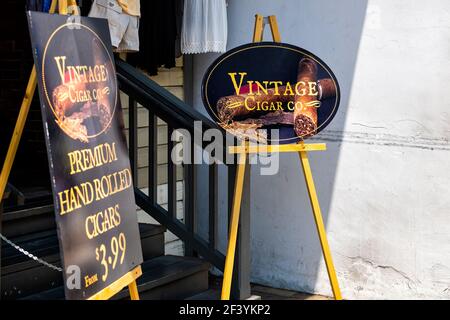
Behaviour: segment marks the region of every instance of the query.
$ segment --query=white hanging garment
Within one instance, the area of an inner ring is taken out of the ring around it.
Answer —
[[[226,0],[184,0],[184,7],[181,40],[181,50],[183,54],[191,54],[211,52],[225,52],[227,40],[227,23]]]

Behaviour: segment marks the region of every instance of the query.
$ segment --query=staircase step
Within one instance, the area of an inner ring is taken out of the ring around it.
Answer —
[[[9,238],[25,235],[48,230],[55,230],[56,228],[53,206],[51,203],[50,205],[46,205],[29,207],[25,206],[19,210],[3,213],[2,231],[5,236]]]
[[[198,294],[207,290],[208,286],[208,272],[210,265],[203,260],[197,258],[174,256],[167,255],[159,257],[146,261],[142,265],[143,274],[137,281],[138,288],[141,300],[182,299]],[[56,288],[28,296],[24,299],[31,300],[60,300],[64,299],[64,291],[62,286]],[[126,288],[113,297],[115,299],[129,299],[129,294]]]
[[[138,288],[140,292],[141,299],[145,300],[178,299],[182,299],[200,292],[207,290],[208,286],[208,276],[210,265],[208,262],[197,258],[174,256],[169,255],[160,257],[144,262],[143,267],[143,275],[138,280]]]
[[[39,257],[44,257],[54,255],[55,253],[59,253],[59,246],[57,236],[55,230],[49,230],[23,236],[9,238],[12,242]],[[34,261],[29,259],[29,258],[5,242],[2,242],[2,248],[1,252],[2,256],[1,262],[2,268],[2,273],[7,272],[8,268],[12,268],[12,271],[21,268],[18,266],[14,266],[23,263],[28,267],[33,267]]]
[[[219,290],[217,289],[209,289],[207,290],[194,295],[187,298],[185,299],[188,300],[220,300],[221,296],[221,294]]]
[[[9,205],[12,209],[17,208],[20,210],[21,207],[25,205],[29,207],[37,207],[53,203],[52,202],[52,194],[51,190],[50,185],[46,186],[32,186],[33,182],[26,181],[29,185],[26,187],[8,185],[11,190],[11,196],[9,200]],[[30,173],[34,173],[40,175],[42,172],[37,164],[41,163],[35,163],[36,165],[27,169]],[[36,156],[38,150],[31,150]],[[43,160],[46,162],[46,158],[40,160]]]
[[[187,298],[185,299],[188,300],[220,300],[220,291],[217,289],[208,289],[208,290],[201,292]]]
[[[4,242],[2,245],[1,293],[3,299],[16,299],[37,292],[62,285],[62,277],[60,273],[40,264],[19,252]],[[60,262],[59,247],[56,232],[56,230],[49,230],[11,239],[12,241],[31,253],[52,264],[60,266]],[[159,225],[139,224],[144,261],[160,256],[164,255],[164,233],[166,228]]]

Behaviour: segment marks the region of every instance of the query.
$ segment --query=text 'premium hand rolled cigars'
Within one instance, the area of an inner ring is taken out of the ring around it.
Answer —
[[[319,132],[328,125],[336,113],[338,108],[340,95],[338,83],[333,73],[327,65],[317,57],[305,50],[288,44],[263,42],[245,45],[231,50],[220,57],[212,64],[204,76],[202,88],[202,97],[207,110],[213,119],[226,130],[240,137],[262,142],[279,143],[291,143],[311,136]],[[275,140],[270,133],[274,128],[280,132]]]
[[[137,220],[132,177],[126,142],[123,129],[123,120],[107,20],[79,17],[79,27],[74,28],[65,16],[28,11],[28,19],[38,82],[42,118],[44,128],[53,194],[54,209],[61,255],[65,295],[67,299],[88,299],[107,290],[143,262],[142,251]],[[73,286],[74,275],[72,270],[75,265],[78,269],[79,286]]]

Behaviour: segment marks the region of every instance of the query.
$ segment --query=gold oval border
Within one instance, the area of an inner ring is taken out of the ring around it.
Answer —
[[[60,121],[59,127],[70,137],[67,131],[71,131],[63,126],[61,121],[59,117],[57,116],[53,106],[49,98],[47,89],[45,81],[45,59],[47,52],[48,47],[51,41],[58,31],[67,26],[79,26],[86,29],[92,33],[100,42],[108,55],[113,71],[114,75],[114,84],[116,88],[116,92],[115,96],[114,107],[112,111],[112,115],[110,121],[104,129],[95,135],[87,136],[88,140],[96,137],[108,130],[114,117],[117,105],[118,90],[117,85],[116,73],[114,64],[111,56],[106,46],[102,40],[95,31],[88,27],[80,23],[73,22],[69,22],[62,25],[53,31],[46,43],[44,51],[42,58],[42,80],[44,92],[48,103],[56,119]]]
[[[225,60],[237,53],[251,49],[268,47],[281,48],[297,52],[301,54],[310,58],[320,65],[323,69],[327,70],[328,74],[331,75],[328,71],[329,67],[316,60],[313,56],[299,50],[290,47],[279,45],[256,45],[250,47],[241,49],[228,55],[219,61],[209,73],[207,79],[205,83],[205,96],[208,106],[216,118],[218,124],[226,131],[235,136],[232,131],[228,130],[220,124],[220,120],[213,108],[211,106],[208,95],[208,83],[211,76],[215,69]],[[337,106],[338,101],[340,101],[340,91],[338,91],[335,100],[335,104],[332,111],[328,117],[317,129],[318,130],[323,124],[327,122],[334,113]],[[295,137],[283,139],[273,140],[274,142],[279,141],[287,141],[295,139],[303,139],[304,136],[295,136]],[[338,88],[335,80],[333,76],[331,78],[336,88]],[[272,139],[267,139],[268,142],[272,142]]]

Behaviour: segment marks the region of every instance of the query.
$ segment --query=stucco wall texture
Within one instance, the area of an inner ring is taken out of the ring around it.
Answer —
[[[228,49],[251,41],[255,13],[277,16],[282,41],[305,48],[318,55],[332,68],[340,83],[342,96],[340,110],[331,125],[311,142],[327,142],[327,152],[310,152],[310,159],[336,269],[344,299],[450,298],[450,98],[448,87],[450,79],[450,2],[445,0],[420,1],[416,0],[282,0],[278,1],[228,0]],[[252,281],[269,286],[332,295],[297,154],[281,155],[280,173],[274,176],[260,176],[258,166],[253,166],[251,175]],[[217,54],[203,54],[194,57],[194,106],[205,113],[200,96],[201,79],[208,65],[216,58]],[[267,26],[264,39],[270,40],[270,32]]]

